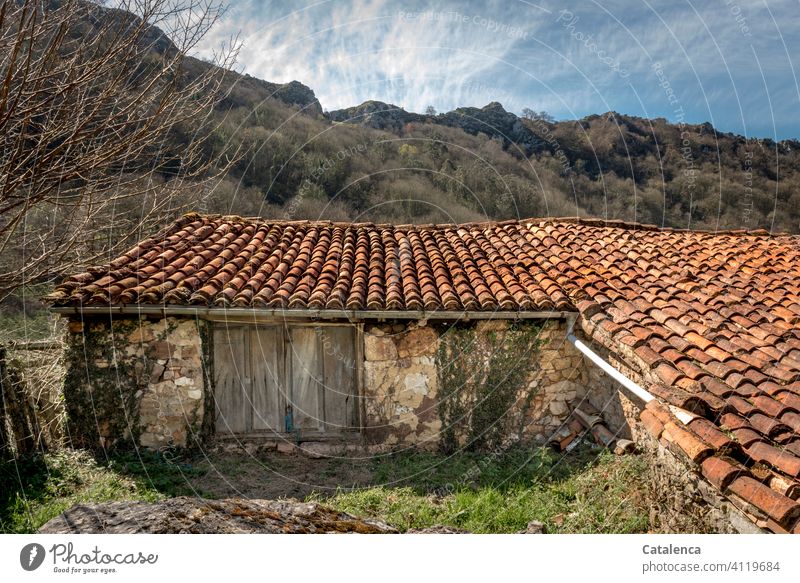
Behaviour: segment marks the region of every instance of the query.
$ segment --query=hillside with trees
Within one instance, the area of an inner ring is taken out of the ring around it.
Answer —
[[[682,228],[800,231],[800,142],[747,139],[704,124],[678,125],[611,112],[558,122],[532,98],[518,116],[499,103],[417,113],[375,100],[329,112],[303,80],[278,83],[235,72],[239,43],[234,37],[207,60],[195,58],[224,10],[212,0],[0,0],[0,533],[67,532],[322,532],[629,533],[775,530],[797,530],[798,467],[790,452],[797,370],[796,287],[791,286],[794,238],[783,246],[751,245],[733,278],[742,245],[723,245],[717,236],[699,285],[683,276],[699,262],[653,260],[648,273],[614,275],[567,316],[562,294],[603,284],[584,260],[564,260],[584,277],[562,282],[560,251],[543,252],[540,269],[525,259],[489,274],[483,265],[497,239],[440,245],[425,236],[397,248],[376,229],[354,242],[308,229],[285,229],[296,240],[265,259],[257,235],[230,218],[172,234],[164,246],[147,239],[188,211],[273,219],[426,224],[563,216],[596,217]],[[607,418],[591,405],[615,396],[563,339],[566,326],[599,315],[636,335],[612,341],[586,331],[582,338],[619,370],[643,373],[669,419],[642,448],[622,436],[635,407]],[[671,483],[648,465],[649,443],[663,434],[698,461],[720,463],[725,497],[696,496],[700,479]],[[711,422],[727,401],[765,438],[743,449]],[[661,257],[684,259],[686,233],[652,233],[641,245],[666,245]],[[441,292],[442,278],[453,280],[456,293],[472,288],[480,303],[460,315]],[[360,296],[367,287],[366,313],[332,311],[342,288]],[[229,319],[188,299],[179,310],[170,294],[210,298],[214,307],[236,306]],[[41,545],[27,544],[20,553],[21,568],[35,571],[45,558]],[[58,315],[41,300],[57,283],[64,302]],[[628,362],[625,344],[646,334],[645,352]],[[689,428],[666,409],[669,400],[691,409]],[[710,383],[695,391],[679,381],[709,372]],[[629,248],[609,243],[598,261],[612,261]],[[212,556],[217,564],[242,566],[238,557]],[[623,293],[646,287],[641,304]],[[313,291],[298,272],[316,275]],[[286,26],[295,39],[310,29]],[[298,300],[281,296],[294,285]],[[391,298],[400,285],[406,302]],[[671,318],[688,306],[690,318]]]
[[[212,209],[287,218],[418,222],[461,221],[544,216],[589,216],[692,229],[760,229],[797,232],[800,220],[800,142],[751,139],[717,131],[709,124],[675,126],[662,119],[644,119],[611,112],[570,121],[554,121],[544,112],[528,111],[528,117],[519,117],[493,102],[482,108],[464,107],[450,112],[418,114],[376,101],[320,115],[316,100],[293,106],[265,91],[248,102],[240,97],[228,109],[216,109],[221,118],[220,142],[246,152],[210,202]]]
[[[0,19],[1,71],[0,118],[3,146],[0,162],[0,293],[5,295],[24,285],[52,280],[65,270],[99,263],[188,210],[256,215],[280,219],[322,219],[406,223],[456,222],[548,216],[589,216],[695,229],[763,229],[797,232],[800,224],[800,142],[759,140],[718,132],[709,124],[681,126],[614,113],[589,116],[579,120],[555,121],[546,113],[526,107],[521,118],[497,103],[440,113],[430,106],[423,115],[373,100],[344,110],[325,112],[312,89],[297,81],[278,84],[234,72],[235,45],[210,62],[188,56],[217,19],[218,11],[208,10],[187,30],[173,29],[176,13],[195,5],[150,0],[110,9],[86,0],[57,0],[44,7],[33,0],[5,3]]]

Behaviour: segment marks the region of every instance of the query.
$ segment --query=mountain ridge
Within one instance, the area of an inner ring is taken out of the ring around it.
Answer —
[[[646,223],[677,228],[798,230],[800,223],[800,141],[756,139],[718,131],[709,123],[675,125],[662,118],[647,119],[614,112],[589,115],[577,120],[556,121],[539,116],[519,117],[494,100],[482,107],[460,107],[444,113],[419,114],[373,99],[348,108],[325,112],[312,88],[299,81],[276,83],[228,70],[215,111],[216,129],[206,148],[209,159],[233,151],[243,152],[221,184],[197,210],[236,214],[381,222],[463,222],[539,216],[579,216]],[[183,74],[189,79],[215,65],[186,55]],[[169,51],[171,44],[156,28],[154,48]],[[174,155],[179,158],[184,136],[177,133],[171,143]],[[194,129],[188,125],[182,132],[189,137]]]

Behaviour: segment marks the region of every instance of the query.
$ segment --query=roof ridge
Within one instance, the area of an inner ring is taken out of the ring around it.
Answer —
[[[759,236],[776,237],[781,236],[800,237],[788,232],[770,232],[764,229],[722,229],[718,230],[702,229],[693,229],[678,227],[666,227],[645,223],[621,220],[571,216],[567,217],[533,217],[529,218],[479,221],[456,223],[415,224],[411,223],[398,224],[384,223],[336,221],[321,219],[316,220],[304,219],[273,219],[255,216],[227,215],[216,213],[206,213],[190,212],[183,215],[168,229],[185,225],[187,220],[224,220],[230,222],[243,222],[251,224],[296,226],[300,225],[315,226],[325,226],[347,228],[372,228],[402,230],[440,230],[458,228],[483,228],[513,225],[534,225],[540,227],[556,224],[572,224],[637,231],[657,231],[667,233],[690,233],[720,236]]]

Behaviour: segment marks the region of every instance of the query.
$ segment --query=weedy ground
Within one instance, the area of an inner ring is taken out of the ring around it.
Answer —
[[[454,527],[477,533],[511,533],[521,531],[532,520],[543,522],[550,533],[622,533],[645,532],[649,525],[644,475],[645,462],[637,456],[617,457],[607,452],[587,448],[568,455],[556,454],[544,449],[523,449],[519,448],[498,457],[475,454],[458,454],[448,457],[419,453],[390,457],[375,463],[376,486],[336,492],[332,495],[313,494],[310,498],[353,514],[379,518],[403,531],[441,525]]]
[[[444,525],[478,533],[510,533],[523,530],[531,520],[541,521],[551,533],[620,533],[643,532],[648,529],[648,506],[644,460],[636,455],[620,457],[587,447],[563,456],[544,449],[516,448],[499,455],[464,453],[449,455],[413,452],[358,458],[347,457],[318,459],[274,454],[199,454],[177,457],[129,452],[99,459],[85,451],[65,450],[0,465],[0,532],[32,533],[47,521],[76,504],[120,500],[154,501],[175,496],[270,498],[289,497],[319,502],[351,514],[379,518],[402,531]]]

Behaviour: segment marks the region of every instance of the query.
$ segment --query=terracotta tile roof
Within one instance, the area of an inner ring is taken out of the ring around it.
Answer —
[[[797,530],[800,457],[800,237],[759,232],[690,232],[596,220],[556,219],[462,225],[402,226],[316,222],[280,222],[194,214],[185,216],[159,236],[144,241],[108,265],[68,278],[47,298],[57,305],[170,304],[213,306],[378,310],[484,310],[577,310],[587,336],[619,354],[661,401],[691,412],[696,419],[684,425],[667,409],[649,405],[641,417],[644,426],[673,450],[683,452],[698,464],[698,470],[759,524],[777,532]]]
[[[587,268],[581,271],[590,284],[564,288],[571,299],[586,293],[576,304],[582,315],[582,328],[596,341],[624,357],[625,363],[647,383],[646,389],[663,401],[696,417],[684,425],[658,401],[651,402],[641,415],[642,426],[666,446],[699,464],[701,473],[759,526],[777,532],[798,531],[800,522],[800,357],[800,236],[768,236],[764,233],[695,233],[599,227],[574,227],[556,241],[579,257]]]
[[[57,305],[164,304],[363,310],[556,311],[575,309],[556,278],[563,277],[550,266],[536,263],[548,251],[544,242],[527,240],[523,233],[527,228],[516,222],[487,225],[437,226],[403,226],[314,222],[276,222],[194,214],[184,216],[163,234],[146,240],[109,264],[69,278],[48,297]]]

